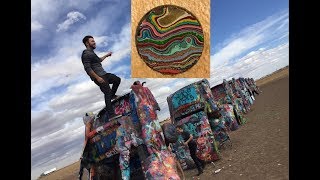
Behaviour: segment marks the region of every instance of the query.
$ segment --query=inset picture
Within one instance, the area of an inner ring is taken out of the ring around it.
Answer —
[[[174,5],[170,0],[170,4],[161,4],[158,2],[154,2],[142,5],[142,1],[132,0],[131,7],[132,5],[132,40],[131,44],[132,52],[131,56],[132,78],[181,78],[185,77],[198,78],[210,78],[210,57],[209,53],[210,39],[209,35],[210,29],[210,1],[208,0],[199,2],[194,0],[186,2],[179,0],[175,1],[178,5]]]

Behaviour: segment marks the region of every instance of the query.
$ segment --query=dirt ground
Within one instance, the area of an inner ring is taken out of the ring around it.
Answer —
[[[283,68],[278,70],[277,71],[262,78],[257,81],[256,84],[259,86],[261,86],[270,82],[275,81],[284,77],[289,76],[289,67],[287,66]]]
[[[228,179],[244,180],[253,179],[269,179],[276,180],[289,179],[289,79],[288,68],[287,68],[258,81],[257,83],[262,91],[256,98],[250,112],[245,116],[248,120],[247,124],[242,126],[237,130],[229,133],[232,143],[232,148],[225,149],[221,150],[222,159],[217,161],[212,164],[207,164],[204,173],[199,176],[195,176],[197,173],[197,169],[187,170],[185,172],[186,179],[213,179],[217,180]],[[79,167],[79,162],[78,162],[52,173],[42,178],[48,180],[52,179],[57,180],[63,180],[76,179]],[[213,172],[219,169],[222,169],[217,173]]]

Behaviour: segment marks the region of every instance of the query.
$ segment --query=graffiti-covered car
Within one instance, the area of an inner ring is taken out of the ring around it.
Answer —
[[[219,84],[211,88],[211,89],[215,102],[217,102],[221,116],[221,118],[220,118],[223,123],[223,124],[216,122],[214,122],[210,123],[214,125],[216,124],[222,128],[224,123],[229,131],[230,130],[233,131],[238,129],[239,127],[238,123],[237,118],[235,115],[234,110],[232,103],[232,97],[230,97],[224,87],[223,83],[221,84]],[[218,129],[214,127],[212,127],[215,129]],[[215,121],[217,120],[212,120]]]
[[[191,134],[195,140],[197,144],[197,150],[196,154],[201,160],[208,161],[215,161],[220,159],[220,153],[209,122],[208,114],[218,110],[217,106],[213,99],[213,96],[210,89],[209,83],[205,78],[203,80],[193,83],[182,88],[170,95],[167,99],[168,105],[169,105],[170,117],[172,121],[175,126],[181,126],[183,129]],[[180,136],[175,146],[180,146],[179,144],[182,137]],[[181,152],[185,148],[179,148],[180,151],[177,153],[183,154],[187,154]],[[181,158],[177,154],[178,159]]]
[[[240,89],[239,85],[233,77],[232,80],[228,81],[229,84],[231,88],[233,93],[235,96],[235,100],[237,105],[240,110],[241,108],[242,113],[247,114],[245,113],[249,112],[249,109],[248,104],[242,93],[241,88]]]
[[[166,148],[161,127],[157,119],[157,115],[156,111],[160,110],[157,102],[150,91],[147,87],[143,87],[139,82],[131,86],[132,91],[112,101],[112,105],[114,109],[116,116],[109,118],[107,117],[106,108],[101,109],[95,117],[93,123],[93,129],[89,134],[90,139],[84,148],[83,157],[95,168],[98,178],[125,179],[171,179],[176,180],[180,179],[175,168],[174,156]]]

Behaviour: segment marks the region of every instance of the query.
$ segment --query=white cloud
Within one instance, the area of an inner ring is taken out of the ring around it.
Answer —
[[[44,26],[37,21],[32,21],[31,24],[31,29],[32,33],[34,31],[40,31],[43,27]]]
[[[228,64],[232,59],[236,58],[240,55],[244,53],[252,48],[269,41],[274,39],[287,33],[288,29],[288,13],[287,11],[269,17],[264,20],[260,22],[250,26],[244,29],[240,32],[231,36],[232,38],[224,42],[224,46],[220,49],[213,49],[217,52],[211,56],[211,66],[217,67]]]
[[[97,36],[99,37],[94,37],[94,39],[96,43],[96,45],[101,46],[107,46],[109,43],[109,39],[112,37],[104,36]]]
[[[51,24],[57,20],[61,15],[66,13],[72,9],[77,9],[81,11],[85,10],[102,0],[89,0],[91,1],[85,0],[76,0],[78,1],[70,0],[54,0],[56,1],[48,0],[32,0],[31,3],[31,19],[32,21],[37,20],[35,21],[45,22],[49,24]]]
[[[226,46],[220,51],[212,56],[212,62],[213,66],[218,66],[223,64],[229,62],[229,60],[235,57],[236,57],[245,51],[255,46],[260,42],[262,41],[263,37],[262,35],[250,35],[249,37],[243,38],[238,38],[236,39]]]
[[[76,11],[72,11],[67,14],[67,19],[63,22],[59,24],[58,25],[57,32],[64,31],[68,30],[71,25],[81,20],[82,19],[86,20],[86,16],[85,16],[81,13]]]
[[[39,21],[44,26],[46,31],[40,34],[36,31],[32,32],[32,46],[41,49],[42,46],[49,46],[53,50],[57,47],[59,47],[63,44],[72,44],[81,43],[82,37],[89,34],[97,36],[105,36],[109,29],[119,29],[118,23],[127,17],[123,15],[123,11],[118,10],[130,7],[130,1],[106,0],[76,0],[78,1],[70,0],[31,0],[31,22]],[[77,31],[66,31],[58,33],[56,31],[58,24],[65,20],[60,18],[62,18],[71,11],[75,11],[75,10],[87,15],[87,20],[79,27],[75,28]],[[52,55],[57,52],[51,51]]]
[[[80,59],[76,55],[72,55],[68,57],[64,57],[60,55],[56,55],[58,56],[51,58],[46,61],[39,63],[32,64],[31,69],[31,96],[32,98],[54,87],[58,87],[58,86],[67,84],[73,81],[76,76],[80,74],[80,73],[83,68]],[[63,58],[63,61],[59,60],[61,59]]]
[[[80,136],[83,136],[84,129],[84,125],[81,118],[77,118],[74,120],[70,120],[66,123],[64,124],[63,128],[60,129],[52,133],[42,136],[40,139],[36,140],[32,139],[31,150],[51,143],[52,142],[67,141],[71,139],[73,139]]]
[[[255,79],[260,78],[277,70],[285,66],[289,65],[289,45],[290,44],[286,43],[270,49],[259,49],[253,53],[249,53],[239,59],[236,63],[229,65],[221,66],[218,68],[211,69],[211,77],[209,81],[212,86],[222,83],[222,79],[230,79],[233,77],[238,78],[239,76],[246,77],[251,77]]]

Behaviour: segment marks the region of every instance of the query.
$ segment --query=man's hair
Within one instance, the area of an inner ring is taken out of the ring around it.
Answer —
[[[85,46],[87,45],[85,44],[89,39],[90,38],[94,38],[90,35],[88,35],[84,37],[82,41]]]
[[[181,126],[176,126],[176,129],[178,129],[178,128],[183,130],[182,126],[180,125]]]

